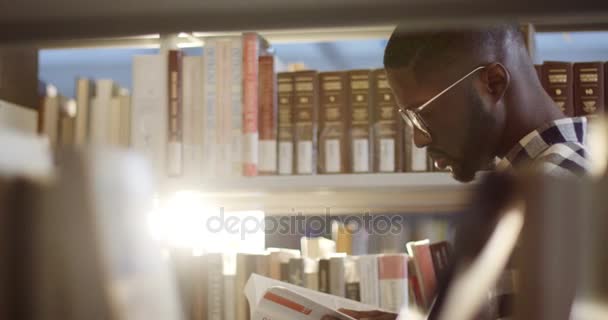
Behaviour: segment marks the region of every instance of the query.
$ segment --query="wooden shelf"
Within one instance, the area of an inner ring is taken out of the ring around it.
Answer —
[[[238,1],[234,0],[174,0],[169,2],[161,0],[108,0],[104,1],[92,0],[54,0],[21,0],[4,7],[0,21],[0,43],[31,41],[114,37],[144,34],[200,31],[271,30],[355,26],[392,25],[405,20],[411,28],[434,28],[509,21],[530,22],[538,24],[581,24],[606,23],[608,16],[608,2],[592,0],[550,0],[531,2],[527,0],[495,1],[478,0],[466,1],[432,0],[348,0],[293,0],[289,1],[277,0]]]
[[[402,173],[398,174],[356,174],[301,176],[275,176],[214,180],[198,183],[174,180],[165,184],[164,194],[182,190],[196,190],[201,192],[205,201],[212,205],[223,206],[227,210],[263,210],[268,214],[292,214],[300,212],[304,214],[316,214],[325,213],[328,207],[332,214],[375,213],[436,213],[461,211],[466,205],[472,186],[454,181],[448,173]]]

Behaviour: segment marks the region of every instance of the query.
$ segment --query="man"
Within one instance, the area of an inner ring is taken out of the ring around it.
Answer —
[[[385,49],[384,64],[390,85],[394,93],[400,113],[406,122],[414,128],[414,143],[419,147],[426,147],[437,168],[450,168],[455,179],[464,182],[471,181],[477,172],[500,157],[498,168],[504,170],[516,170],[532,166],[539,167],[543,172],[556,175],[584,175],[588,167],[587,153],[585,148],[586,118],[566,118],[542,87],[521,35],[517,26],[505,25],[473,30],[459,30],[440,32],[406,33],[399,27],[394,31]],[[394,319],[397,315],[378,311],[358,312],[345,310],[354,318]]]

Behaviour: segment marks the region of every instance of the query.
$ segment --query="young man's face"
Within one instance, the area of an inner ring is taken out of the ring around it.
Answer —
[[[436,166],[441,168],[450,167],[455,179],[464,182],[471,181],[477,172],[493,159],[492,133],[495,126],[495,120],[487,110],[491,109],[486,106],[474,86],[476,73],[454,87],[424,108],[420,115],[428,127],[431,137],[427,137],[418,130],[414,129],[414,142],[419,147],[427,146],[428,151]],[[406,69],[392,70],[388,69],[387,73],[389,82],[399,106],[406,109],[413,109],[423,104],[456,81],[464,75],[444,74],[437,74],[426,78],[430,80],[418,81],[412,71]]]

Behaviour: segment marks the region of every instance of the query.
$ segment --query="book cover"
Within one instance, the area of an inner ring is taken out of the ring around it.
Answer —
[[[408,256],[405,254],[387,254],[378,257],[379,281],[380,303],[380,307],[395,312],[399,312],[403,306],[407,306],[409,300],[408,295],[409,291],[408,286]]]
[[[304,286],[304,272],[303,259],[301,258],[291,258],[289,261],[289,275],[288,282],[292,284],[300,286]]]
[[[133,149],[146,157],[151,165],[157,181],[161,181],[166,175],[166,167],[167,125],[168,121],[167,106],[167,57],[163,55],[142,55],[133,57],[133,84],[131,130],[131,140]]]
[[[318,290],[325,293],[330,293],[330,260],[328,259],[320,259],[319,262],[319,273],[318,277],[319,281]]]
[[[379,288],[379,280],[378,259],[378,255],[361,255],[358,260],[360,277],[360,292],[361,302],[363,303],[380,307]]]
[[[233,177],[238,177],[243,176],[243,170],[245,157],[244,128],[244,113],[245,109],[244,98],[245,82],[244,75],[244,60],[245,56],[244,49],[244,36],[232,37],[225,44],[226,61],[225,68],[226,75],[225,98],[226,104],[221,109],[224,121],[224,138],[222,142],[226,156],[228,168],[228,174]],[[257,108],[257,87],[256,85],[254,104]],[[257,67],[257,58],[256,56],[255,63],[252,67]],[[257,85],[257,75],[253,78]],[[253,159],[257,160],[257,154]],[[253,85],[248,81],[249,86]],[[257,136],[254,142],[257,143]]]
[[[442,241],[440,242],[432,243],[430,246],[430,250],[432,258],[433,263],[433,267],[435,272],[438,283],[443,283],[448,273],[450,265],[450,261],[451,247],[448,241]]]
[[[360,274],[358,260],[359,257],[355,256],[346,256],[344,262],[345,289],[345,298],[357,301],[361,301],[360,278]]]
[[[605,108],[605,101],[604,66],[603,62],[585,62],[583,63],[574,63],[573,69],[574,75],[574,112],[575,116],[584,116],[603,113]]]
[[[182,83],[182,52],[178,50],[169,50],[168,53],[167,89],[168,93],[168,134],[167,157],[167,170],[168,176],[173,177],[181,176],[183,168],[183,128]]]
[[[315,174],[317,170],[317,137],[318,115],[318,76],[316,71],[299,71],[293,73],[295,94],[294,101],[295,143],[294,153],[296,174],[303,175],[308,175]]]
[[[184,168],[183,172],[185,177],[201,178],[204,160],[203,149],[204,124],[203,91],[202,72],[203,58],[200,56],[184,56],[182,62],[183,76],[182,80],[183,112],[183,152]]]
[[[409,297],[410,305],[415,305],[419,309],[424,310],[424,302],[421,291],[420,287],[420,283],[417,275],[416,266],[413,259],[411,257],[408,261],[408,279],[409,291],[408,291],[411,296]]]
[[[259,49],[259,35],[256,33],[248,32],[243,34],[243,70],[242,74],[243,78],[243,145],[244,149],[243,154],[243,176],[257,176],[258,172],[258,155],[259,151],[258,144],[258,139],[259,135],[258,130],[259,106],[259,101],[258,97],[259,91],[259,58],[260,54]]]
[[[373,119],[374,151],[374,172],[401,172],[403,169],[403,121],[398,113],[398,109],[383,68],[372,71],[372,79],[373,101],[372,99]]]
[[[294,121],[294,96],[295,91],[293,74],[289,72],[283,72],[277,74],[278,108],[278,149],[277,153],[278,161],[278,173],[281,175],[289,175],[294,174],[294,165],[295,161],[294,156],[295,152],[294,147],[295,128]]]
[[[349,161],[350,167],[348,172],[357,173],[366,173],[374,171],[372,163],[373,157],[372,112],[371,108],[370,83],[370,70],[353,70],[348,72],[348,76],[350,97],[349,101],[350,107],[347,116],[347,122],[349,142],[348,141]]]
[[[85,78],[78,78],[76,81],[76,94],[75,92],[77,108],[75,131],[75,145],[80,146],[85,145],[89,140],[89,117],[90,103],[95,91],[94,83],[90,80]]]
[[[207,255],[207,299],[207,320],[224,320],[224,292],[223,257],[221,253],[211,253]]]
[[[546,61],[542,66],[542,84],[546,91],[560,109],[565,115],[570,117],[574,116],[573,99],[573,71],[572,64],[568,62]]]
[[[346,286],[345,281],[345,256],[340,256],[338,257],[331,257],[329,260],[329,293],[333,295],[341,297],[345,297],[346,293],[345,290]]]
[[[344,173],[348,172],[349,162],[348,154],[347,115],[349,111],[348,104],[348,76],[347,72],[338,71],[336,72],[323,72],[318,75],[320,95],[319,102],[319,109],[318,166],[318,173]]]
[[[410,256],[414,259],[414,263],[416,267],[416,275],[418,280],[423,301],[423,308],[428,309],[431,305],[435,296],[437,285],[437,281],[430,249],[430,242],[427,240],[418,241],[408,242],[407,249]]]
[[[277,111],[277,77],[275,71],[275,57],[271,55],[259,56],[259,123],[259,154],[258,173],[261,175],[273,175],[277,174],[277,152]]]

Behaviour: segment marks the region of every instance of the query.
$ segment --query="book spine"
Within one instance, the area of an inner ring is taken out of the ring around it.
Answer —
[[[419,283],[421,286],[421,290],[423,297],[424,306],[426,309],[430,307],[435,295],[437,285],[436,284],[437,279],[435,274],[429,243],[425,244],[421,244],[413,246],[413,255],[416,266]]]
[[[207,292],[208,292],[207,296],[208,300],[207,305],[207,320],[223,320],[224,310],[223,300],[224,294],[223,258],[221,254],[208,254],[207,258],[208,264],[207,269],[208,273],[208,277],[207,281],[208,285]]]
[[[378,257],[374,255],[366,255],[359,257],[360,287],[361,302],[369,305],[380,306],[379,296],[378,275]]]
[[[205,40],[203,59],[203,84],[202,88],[203,92],[204,109],[203,124],[204,122],[203,139],[203,174],[206,176],[214,176],[217,170],[216,163],[218,156],[219,149],[217,141],[219,136],[217,134],[218,128],[217,124],[219,120],[218,112],[219,106],[218,102],[219,98],[218,89],[220,81],[218,73],[218,67],[217,63],[219,51],[217,39],[209,38]]]
[[[433,264],[433,268],[435,271],[438,283],[443,283],[447,276],[448,270],[450,263],[450,244],[446,241],[442,241],[430,245],[430,249],[432,257]]]
[[[317,170],[317,160],[316,156],[317,144],[318,106],[318,79],[316,71],[302,71],[294,73],[295,100],[294,104],[295,136],[295,153],[296,173],[302,175],[308,175],[315,174]]]
[[[256,259],[255,255],[247,254],[243,254],[239,253],[237,256],[237,265],[235,283],[235,304],[232,306],[236,306],[236,320],[249,320],[249,310],[246,298],[244,294],[245,285],[250,276],[255,270],[256,263],[255,259]]]
[[[243,172],[244,176],[257,176],[258,172],[258,122],[259,102],[258,98],[259,88],[259,36],[255,33],[245,33],[243,36],[243,114],[243,144],[244,148],[243,157]]]
[[[242,155],[242,51],[238,54],[232,55],[232,47],[241,45],[242,39],[223,38],[219,40],[217,60],[218,90],[218,115],[219,117],[217,135],[218,139],[219,151],[216,165],[221,176],[230,176],[232,177],[241,175]]]
[[[399,312],[403,306],[407,306],[409,300],[408,295],[409,291],[408,286],[408,259],[407,255],[401,254],[399,255],[383,255],[378,258],[379,278],[380,307],[393,312]]]
[[[94,88],[91,81],[88,79],[81,78],[76,80],[76,98],[77,108],[75,130],[75,145],[82,146],[86,144],[89,138],[89,116],[90,100],[94,93]]]
[[[183,177],[189,177],[200,178],[203,159],[202,151],[203,128],[204,124],[203,121],[202,98],[201,94],[202,84],[201,78],[202,74],[202,58],[199,56],[184,56],[182,62],[182,71],[183,121]]]
[[[289,282],[290,268],[289,263],[287,262],[282,262],[280,265],[280,271],[281,275],[280,276],[280,280],[284,282]]]
[[[110,99],[108,114],[108,123],[109,127],[108,131],[107,144],[114,146],[120,146],[121,120],[121,99],[118,95]]]
[[[249,91],[245,86],[255,87],[255,94],[252,106],[255,106],[255,112],[257,112],[257,57],[255,55],[254,66],[245,68],[245,59],[249,60],[249,54],[254,54],[249,47],[249,53],[245,53],[245,37],[235,37],[226,45],[229,45],[229,59],[230,77],[228,80],[230,83],[227,100],[230,101],[230,108],[225,108],[231,112],[227,116],[228,124],[227,122],[229,138],[227,139],[229,154],[231,165],[229,174],[234,177],[239,177],[243,175],[244,162],[251,156],[244,153],[248,150],[248,140],[244,140],[249,136],[244,135],[246,124],[244,118],[245,110],[250,109],[250,102],[245,103],[245,98],[249,99],[249,92],[246,97],[245,91]],[[245,72],[255,72],[255,77],[250,82],[250,76]],[[257,118],[256,120],[256,134],[257,132]],[[255,159],[257,163],[257,153]],[[257,136],[255,142],[257,145]]]
[[[357,70],[349,72],[350,107],[348,121],[349,135],[350,172],[357,173],[367,173],[372,171],[373,167],[373,140],[371,123],[372,118],[370,94],[370,70]]]
[[[330,263],[329,259],[321,259],[320,258],[319,263],[318,280],[319,278],[318,291],[326,293],[330,293]]]
[[[120,100],[120,133],[119,137],[120,145],[126,148],[130,147],[131,143],[131,135],[130,137],[131,130],[130,126],[131,120],[131,97],[128,91],[126,89],[121,91],[119,98]]]
[[[604,67],[602,62],[589,62],[587,63],[575,63],[573,68],[574,70],[574,112],[576,116],[585,116],[603,113],[605,105],[604,96]]]
[[[374,118],[374,143],[375,147],[374,154],[374,172],[399,172],[403,170],[403,122],[398,114],[397,107],[392,93],[387,80],[385,71],[381,69],[372,71],[372,78],[374,94],[373,104]]]
[[[332,257],[329,261],[330,276],[329,283],[329,288],[330,294],[341,297],[345,297],[345,282],[344,257]]]
[[[259,139],[259,164],[258,173],[261,175],[272,175],[277,174],[277,99],[275,67],[275,57],[268,55],[259,57],[259,93]]]
[[[345,259],[345,264],[344,268],[345,276],[345,298],[357,301],[361,301],[360,276],[359,266],[358,261],[359,257],[353,256],[347,256]]]
[[[303,262],[302,258],[291,258],[289,261],[289,283],[300,286],[304,286],[304,277]]]
[[[115,85],[113,81],[109,79],[100,79],[96,81],[96,94],[94,98],[90,115],[90,142],[94,144],[101,145],[109,144],[110,140],[110,125],[111,101],[115,94]]]
[[[193,306],[192,315],[192,319],[197,320],[207,320],[208,318],[209,307],[208,303],[209,301],[208,290],[209,286],[208,279],[208,263],[206,255],[193,257],[194,273],[193,271],[194,276],[191,280],[194,288],[192,306]]]
[[[60,129],[59,140],[61,145],[65,147],[74,145],[75,124],[75,120],[74,113],[76,108],[76,104],[74,100],[70,100],[62,99],[61,104],[60,120],[60,124],[59,131]]]
[[[235,309],[237,299],[236,298],[236,276],[231,274],[226,274],[228,275],[224,275],[223,284],[224,282],[224,315],[223,320],[237,320],[236,311],[236,307]]]
[[[167,117],[166,66],[167,60],[165,55],[151,55],[147,56],[135,56],[133,62],[133,86],[131,130],[132,145],[134,149],[144,155],[152,165],[157,181],[161,181],[165,176],[166,147],[167,143]]]
[[[278,87],[278,138],[279,144],[277,152],[278,154],[278,173],[281,175],[290,175],[294,173],[294,138],[295,134],[294,127],[294,79],[292,73],[279,73],[277,77]]]
[[[405,172],[421,172],[428,171],[433,167],[429,167],[429,156],[428,158],[426,147],[418,148],[415,144],[413,140],[414,134],[414,130],[412,126],[408,125],[404,125],[404,137],[405,141],[404,146],[404,156]]]
[[[573,99],[573,73],[572,64],[568,62],[545,62],[542,67],[543,86],[549,95],[554,101],[558,107],[565,115],[570,117],[574,116]]]
[[[319,115],[319,133],[318,142],[319,156],[318,165],[319,173],[346,173],[348,169],[347,144],[347,134],[346,119],[348,111],[347,72],[326,72],[319,74],[319,83],[320,95],[319,106],[320,110]]]
[[[174,177],[181,176],[183,167],[183,151],[182,100],[182,52],[178,50],[168,50],[168,77],[167,81],[168,89],[168,135],[167,158],[167,172],[170,177]]]

